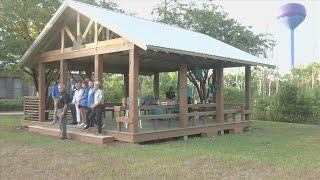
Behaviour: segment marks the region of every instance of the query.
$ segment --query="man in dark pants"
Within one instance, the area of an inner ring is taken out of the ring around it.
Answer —
[[[95,134],[100,135],[102,134],[102,114],[104,111],[104,92],[101,88],[101,86],[100,82],[96,81],[94,84],[95,89],[94,104],[93,103],[92,109],[94,109],[96,116],[96,123],[98,127],[97,133]]]
[[[57,115],[60,122],[61,140],[67,139],[67,135],[66,124],[67,123],[66,116],[68,109],[68,105],[70,100],[69,99],[69,95],[65,92],[65,88],[64,84],[60,84],[58,87],[60,94],[60,96],[58,100],[57,107]]]
[[[72,100],[74,95],[74,93],[76,89],[76,84],[74,79],[72,78],[70,78],[69,82],[68,91],[70,100]],[[76,109],[74,104],[70,104],[69,107],[71,111],[72,117],[72,123],[69,123],[75,125],[77,124],[76,112]]]
[[[95,115],[95,113],[92,108],[93,104],[94,104],[94,100],[95,92],[94,83],[91,81],[89,81],[88,86],[89,86],[89,90],[88,94],[87,103],[88,110],[87,115],[87,123],[86,121],[87,126],[83,129],[85,130],[89,128],[89,127],[93,127]]]

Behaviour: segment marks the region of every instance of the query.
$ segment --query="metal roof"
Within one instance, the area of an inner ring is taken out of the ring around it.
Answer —
[[[174,26],[169,25],[127,15],[119,13],[99,7],[70,0],[64,2],[54,16],[49,22],[43,31],[21,59],[21,65],[25,64],[31,53],[36,47],[38,42],[45,36],[46,32],[51,27],[66,8],[69,7],[92,19],[135,44],[139,47],[145,50],[150,49],[183,54],[203,57],[232,62],[253,65],[259,65],[263,66],[274,67],[274,65],[265,59],[257,57],[209,36]]]

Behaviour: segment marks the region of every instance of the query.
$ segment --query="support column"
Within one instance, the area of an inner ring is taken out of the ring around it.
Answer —
[[[61,59],[60,62],[60,83],[62,83],[66,86],[67,86],[68,76],[68,64],[66,60]]]
[[[134,133],[138,131],[137,123],[138,119],[138,88],[139,68],[139,64],[138,53],[136,48],[129,50],[129,118],[131,123],[129,123],[129,131]]]
[[[94,78],[95,76],[94,80],[97,81],[98,81],[102,84],[103,84],[102,80],[103,81],[102,75],[103,71],[103,66],[102,55],[100,55],[96,54],[95,56],[94,54]]]
[[[159,73],[157,72],[158,73],[154,73],[153,85],[154,89],[154,99],[159,100],[160,99],[159,96]]]
[[[39,121],[41,122],[45,120],[45,105],[46,101],[45,84],[46,80],[45,79],[45,65],[43,63],[39,63],[38,82],[38,87],[39,93],[38,91],[39,103]]]
[[[129,97],[129,74],[124,74],[124,93],[125,97]]]
[[[246,111],[250,111],[251,94],[251,66],[246,66],[245,69],[245,109]],[[246,113],[245,116],[245,120],[250,120],[250,114]]]
[[[179,67],[179,73],[178,71],[179,77],[179,123],[181,128],[182,128],[186,127],[187,123],[187,85],[187,65],[185,64],[181,64]]]
[[[223,93],[224,83],[223,70],[223,66],[220,64],[219,64],[216,69],[216,83],[217,87],[216,98],[216,122],[219,123],[223,123],[224,121],[224,102]]]

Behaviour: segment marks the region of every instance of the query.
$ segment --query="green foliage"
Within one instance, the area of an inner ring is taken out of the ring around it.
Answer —
[[[0,99],[0,112],[15,111],[22,111],[23,109],[23,99]]]
[[[104,84],[103,87],[106,94],[106,100],[109,104],[109,102],[116,103],[120,103],[122,99],[125,95],[124,96],[123,85],[123,76],[119,74],[108,74],[104,76],[104,81],[103,79]]]
[[[171,72],[167,73],[161,73],[160,76],[159,81],[160,86],[159,88],[160,96],[160,100],[162,100],[162,101],[166,99],[166,93],[169,89],[169,87],[173,87],[173,89],[176,89],[178,81],[178,73],[176,72]],[[177,95],[176,93],[176,97],[178,97]]]
[[[320,92],[320,88],[318,87],[311,90],[305,90],[298,88],[298,85],[293,83],[283,83],[278,93],[270,97],[258,98],[254,101],[254,109],[256,118],[269,120],[274,121],[278,121],[298,123],[320,123],[319,118],[320,120],[320,105],[318,96]]]
[[[239,104],[244,103],[244,97],[245,93],[243,89],[240,89],[232,87],[225,87],[224,90],[224,102],[230,104]]]

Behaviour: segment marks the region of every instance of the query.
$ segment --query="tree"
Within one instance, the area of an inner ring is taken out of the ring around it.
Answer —
[[[38,67],[27,68],[21,67],[20,69],[17,65],[20,59],[48,22],[61,4],[59,0],[35,0],[31,1],[17,0],[1,0],[0,3],[0,68],[12,71],[21,71],[27,74],[32,80],[38,92]],[[124,12],[123,10],[118,8],[117,4],[111,2],[99,1],[99,3],[94,0],[80,0],[83,2],[99,6],[117,11]],[[46,72],[46,87],[48,87],[52,81],[57,80],[59,77],[58,70],[48,69]]]
[[[152,13],[155,17],[155,20],[165,23],[178,26],[187,29],[199,32],[210,36],[247,52],[260,57],[267,57],[268,52],[274,47],[275,43],[271,38],[271,34],[255,34],[251,31],[251,27],[242,25],[234,19],[228,17],[229,15],[221,9],[221,7],[213,4],[212,0],[201,3],[194,0],[188,3],[175,0],[170,0],[172,1],[165,0],[154,9]],[[194,71],[191,71],[187,74],[189,79],[197,89],[201,101],[207,100],[208,96],[206,92],[206,85],[210,83],[209,81],[210,77],[209,72],[211,71],[201,68],[205,78],[199,78]]]

